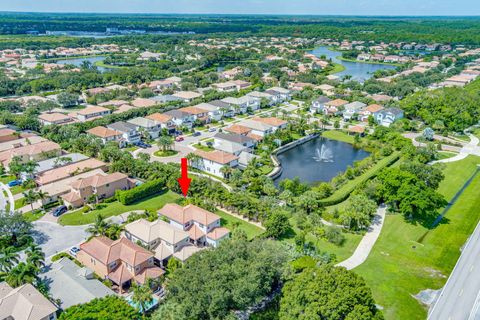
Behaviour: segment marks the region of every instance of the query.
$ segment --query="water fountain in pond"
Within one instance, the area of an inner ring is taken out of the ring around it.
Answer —
[[[312,158],[316,161],[319,162],[333,162],[333,154],[331,149],[325,146],[325,144],[323,144],[320,149],[317,148],[315,153],[317,154]]]

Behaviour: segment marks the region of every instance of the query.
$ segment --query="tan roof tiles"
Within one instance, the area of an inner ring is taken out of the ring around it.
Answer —
[[[98,126],[88,130],[87,129],[87,133],[94,135],[101,138],[106,138],[118,136],[121,136],[122,134],[121,132],[108,128],[102,126]]]
[[[181,224],[184,224],[190,221],[195,221],[204,225],[208,225],[220,219],[219,216],[206,210],[191,204],[184,207],[173,203],[169,203],[159,210],[158,209],[158,213],[164,216]]]
[[[204,151],[200,150],[196,150],[194,153],[204,159],[205,159],[221,164],[227,164],[232,162],[233,161],[238,160],[238,157],[232,154],[225,152],[217,150],[209,152]]]

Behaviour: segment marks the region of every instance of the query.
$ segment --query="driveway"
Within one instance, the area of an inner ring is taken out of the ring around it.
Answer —
[[[48,221],[35,221],[33,223],[35,232],[33,236],[36,242],[42,249],[45,254],[46,260],[49,261],[51,257],[56,254],[67,250],[81,243],[90,235],[86,230],[89,226],[64,226]]]
[[[152,146],[151,148],[134,150],[133,154],[136,159],[140,153],[145,153],[151,155],[151,161],[158,161],[164,163],[180,163],[180,159],[186,157],[187,155],[196,150],[192,147],[188,147],[177,142],[175,142],[173,149],[179,152],[179,153],[173,156],[167,157],[160,157],[154,156],[154,153],[159,150],[159,146]]]

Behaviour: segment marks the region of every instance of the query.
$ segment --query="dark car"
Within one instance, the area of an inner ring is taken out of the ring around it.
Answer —
[[[17,186],[21,184],[23,182],[19,180],[14,180],[9,182],[8,181],[8,186],[11,187]]]
[[[68,211],[67,207],[63,205],[61,206],[60,206],[56,208],[52,211],[52,215],[55,217],[57,217]]]
[[[201,134],[201,132],[197,131],[198,132],[195,132],[191,135],[195,137],[202,135]]]
[[[136,145],[137,146],[141,148],[150,148],[151,146],[150,144],[140,141],[141,142],[137,142]]]

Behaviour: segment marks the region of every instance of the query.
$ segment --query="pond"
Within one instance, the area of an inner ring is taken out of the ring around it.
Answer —
[[[281,163],[283,170],[281,175],[275,179],[275,184],[287,178],[292,179],[298,176],[302,182],[311,183],[325,182],[329,181],[340,173],[345,171],[349,165],[353,165],[354,162],[368,157],[370,153],[364,150],[355,148],[350,144],[344,142],[318,137],[284,152],[278,155],[277,158]]]
[[[81,66],[83,62],[87,61],[91,63],[94,66],[96,62],[105,60],[107,58],[104,56],[91,56],[93,57],[74,58],[68,59],[64,59],[56,60],[55,63],[63,65],[73,65],[77,67]],[[111,68],[99,67],[97,67],[100,72],[104,72],[108,70],[111,70]]]
[[[335,63],[342,64],[345,68],[345,70],[341,72],[334,74],[340,77],[346,75],[350,75],[352,79],[357,81],[362,82],[372,77],[375,71],[380,70],[391,69],[395,69],[396,67],[392,65],[369,63],[343,61],[337,58],[337,57],[341,56],[341,52],[332,50],[325,46],[321,46],[310,52],[318,57],[323,55],[330,59]]]

